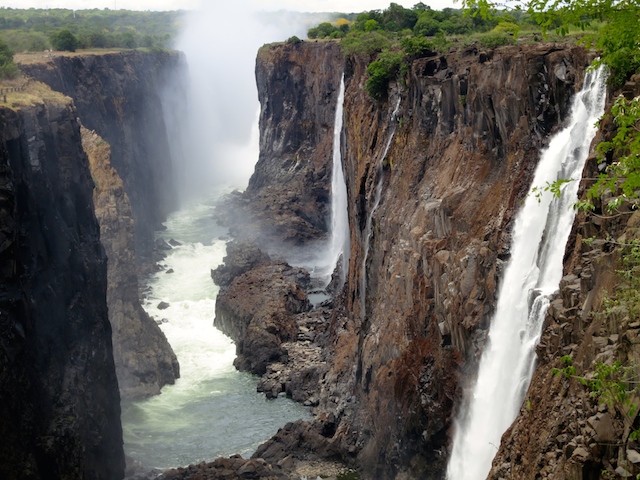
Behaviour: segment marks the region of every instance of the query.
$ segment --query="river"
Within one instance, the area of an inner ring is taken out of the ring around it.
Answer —
[[[213,217],[216,201],[223,192],[219,189],[172,214],[166,223],[167,229],[158,235],[166,240],[174,239],[181,244],[170,251],[163,262],[165,269],[152,276],[147,283],[150,289],[143,306],[150,315],[158,320],[165,320],[161,327],[180,361],[181,377],[174,385],[164,387],[161,395],[137,402],[122,402],[122,418],[125,453],[145,466],[163,469],[190,464],[238,453],[247,457],[262,443],[288,422],[312,417],[308,409],[285,398],[269,400],[262,394],[256,393],[257,377],[250,374],[236,371],[232,363],[235,356],[235,345],[213,326],[215,303],[218,287],[211,281],[210,270],[221,264],[225,253],[225,229],[217,225]],[[159,310],[157,305],[162,301],[169,303],[168,309]]]

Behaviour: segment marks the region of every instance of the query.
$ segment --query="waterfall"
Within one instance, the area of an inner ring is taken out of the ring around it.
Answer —
[[[366,289],[367,284],[366,275],[366,268],[372,231],[372,222],[373,216],[379,205],[381,197],[383,178],[383,171],[384,161],[387,155],[396,132],[397,126],[397,115],[400,105],[401,97],[399,96],[390,119],[390,133],[382,155],[378,163],[377,171],[378,181],[375,192],[374,201],[372,207],[369,212],[365,226],[364,237],[364,253],[361,272],[360,298],[363,315],[365,315]]]
[[[340,271],[340,285],[344,284],[348,267],[349,245],[349,228],[347,208],[347,192],[343,168],[342,155],[343,112],[345,91],[344,74],[343,74],[340,85],[334,125],[333,160],[331,190],[331,239],[328,277],[332,272],[342,257],[342,267]]]
[[[528,196],[515,221],[511,250],[512,254],[499,291],[497,308],[491,323],[488,342],[480,362],[476,384],[458,419],[451,458],[448,465],[447,476],[448,480],[481,480],[487,477],[503,433],[515,419],[528,388],[535,364],[535,347],[539,340],[550,297],[557,291],[562,276],[564,252],[575,214],[573,205],[576,201],[579,182],[592,140],[596,132],[595,123],[604,112],[606,74],[600,69],[587,73],[582,91],[574,98],[568,126],[554,136],[543,153],[534,177],[533,186],[541,187],[558,179],[571,179],[575,180],[563,185],[560,199],[548,192],[539,199],[532,195]]]

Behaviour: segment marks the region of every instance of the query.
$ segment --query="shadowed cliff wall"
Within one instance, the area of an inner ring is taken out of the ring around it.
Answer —
[[[48,59],[33,56],[26,59],[19,65],[22,71],[72,98],[83,126],[102,137],[89,142],[91,135],[85,135],[93,175],[98,185],[95,196],[103,243],[109,256],[107,301],[113,332],[114,354],[121,394],[125,398],[138,398],[158,394],[165,384],[173,384],[179,376],[178,361],[164,334],[142,308],[139,299],[139,274],[149,273],[154,263],[154,232],[176,203],[172,161],[160,95],[173,72],[186,69],[184,59],[179,53],[126,51],[118,53],[63,55]]]
[[[86,156],[82,148],[77,113],[70,99],[49,91],[45,98],[14,109],[0,107],[0,311],[0,434],[3,444],[0,454],[0,477],[7,479],[51,479],[72,478],[119,479],[123,477],[124,459],[120,421],[120,401],[111,348],[111,333],[106,304],[106,259],[93,209],[92,193],[93,185]]]

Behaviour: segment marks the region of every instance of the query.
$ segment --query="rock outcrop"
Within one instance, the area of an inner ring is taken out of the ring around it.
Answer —
[[[134,223],[130,203],[121,179],[111,164],[111,148],[101,137],[82,127],[82,145],[89,159],[91,174],[95,183],[93,194],[95,211],[100,227],[101,240],[108,258],[108,271],[107,300],[112,328],[114,356],[120,391],[123,398],[138,398],[158,394],[164,385],[174,383],[179,376],[179,366],[176,356],[168,345],[166,338],[154,320],[149,317],[140,304],[138,275],[135,259],[135,246]]]
[[[114,354],[122,398],[137,398],[158,394],[164,384],[172,384],[179,375],[179,366],[173,350],[156,324],[144,311],[139,300],[138,274],[151,272],[154,258],[154,233],[175,203],[175,184],[171,181],[173,168],[161,100],[164,85],[171,71],[184,68],[183,58],[178,53],[129,51],[97,55],[89,54],[69,56],[61,55],[48,59],[31,56],[22,57],[20,67],[23,72],[46,83],[53,89],[71,97],[76,105],[78,115],[83,125],[100,137],[85,136],[92,163],[92,173],[98,185],[96,196],[97,213],[101,224],[101,236],[109,257],[107,298],[113,333]]]
[[[248,238],[273,251],[290,254],[290,247],[307,245],[326,236],[330,211],[331,163],[326,163],[333,150],[333,130],[337,98],[343,66],[339,44],[332,43],[284,44],[267,45],[260,49],[256,69],[259,99],[262,106],[260,117],[260,154],[256,169],[245,192],[231,197],[225,210],[231,213],[223,218],[237,238]]]
[[[76,120],[78,114],[71,100],[36,82],[31,82],[23,92],[6,95],[7,104],[0,106],[0,285],[0,434],[3,444],[0,454],[0,477],[8,479],[70,478],[121,479],[125,470],[120,421],[120,401],[111,345],[111,333],[106,304],[106,259],[93,209],[93,183],[81,142],[80,126]]]
[[[231,249],[232,254],[225,257],[227,264],[221,271],[238,273],[226,286],[222,284],[216,301],[214,325],[236,342],[237,357],[233,364],[239,369],[262,375],[270,362],[287,362],[287,352],[282,346],[283,342],[297,338],[298,328],[295,315],[310,310],[311,306],[305,292],[300,288],[299,283],[308,282],[308,273],[302,269],[292,267],[283,261],[269,261],[265,263],[265,258],[256,248],[249,245],[243,245]],[[243,272],[247,255],[258,259],[255,267]],[[246,255],[238,254],[242,250],[250,252]],[[231,263],[233,259],[240,261],[240,265]],[[224,277],[214,273],[214,277]]]

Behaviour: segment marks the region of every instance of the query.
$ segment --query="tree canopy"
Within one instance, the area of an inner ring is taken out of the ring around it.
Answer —
[[[0,40],[0,79],[9,78],[15,77],[18,73],[17,67],[14,62],[13,57],[14,53],[8,46],[4,41]]]
[[[601,62],[609,66],[611,70],[610,83],[614,86],[619,86],[632,74],[640,69],[640,0],[525,0],[510,5],[513,11],[524,12],[537,22],[544,34],[553,29],[562,34],[568,33],[570,26],[584,29],[594,23],[599,23],[599,28],[581,39],[588,47],[593,47],[600,53]],[[461,0],[465,10],[474,12],[484,18],[490,18],[496,10],[496,4],[489,0]]]

